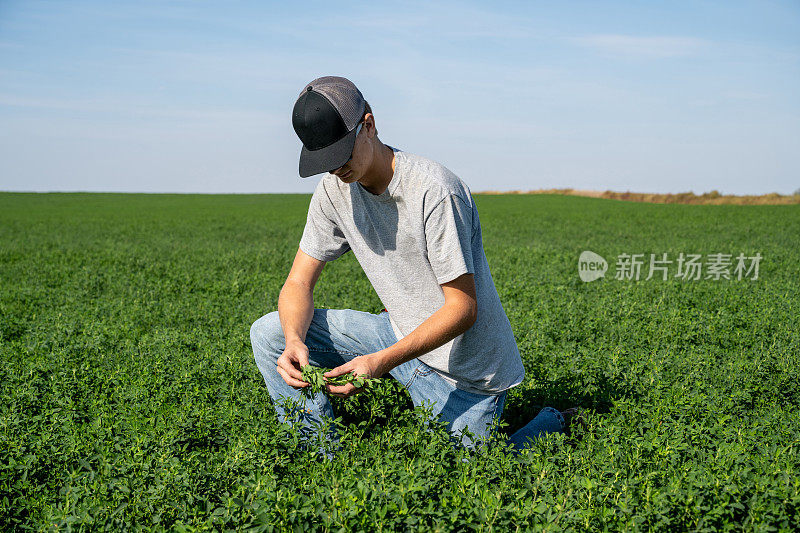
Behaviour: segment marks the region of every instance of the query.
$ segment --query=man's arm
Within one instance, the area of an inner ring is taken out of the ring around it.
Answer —
[[[292,268],[280,292],[278,303],[278,311],[286,343],[286,349],[277,361],[278,372],[288,384],[294,387],[304,387],[309,384],[302,380],[301,367],[309,364],[308,349],[304,342],[309,327],[313,318],[314,309],[313,298],[313,289],[325,265],[324,261],[317,260],[298,249]]]
[[[377,352],[357,357],[324,375],[331,377],[354,371],[357,375],[366,374],[372,377],[380,377],[399,365],[439,347],[468,330],[474,323],[477,317],[477,303],[474,282],[474,274],[468,273],[441,285],[445,298],[445,303],[413,331],[391,346]],[[351,384],[337,387],[329,386],[330,393],[337,396],[349,396],[357,389]]]

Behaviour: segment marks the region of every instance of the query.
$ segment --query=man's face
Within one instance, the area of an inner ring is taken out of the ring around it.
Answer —
[[[330,172],[338,177],[343,182],[348,184],[359,180],[368,166],[367,156],[369,155],[367,150],[368,146],[366,128],[366,118],[360,125],[360,130],[356,137],[351,159],[346,162],[343,166]]]

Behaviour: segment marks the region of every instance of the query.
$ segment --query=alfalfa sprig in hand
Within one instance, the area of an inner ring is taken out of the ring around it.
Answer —
[[[332,369],[317,367],[310,364],[302,367],[302,379],[310,385],[301,389],[307,399],[319,392],[327,393],[326,385],[341,386],[348,384],[352,384],[357,388],[368,386],[378,378],[370,378],[366,373],[358,376],[352,373],[349,373],[333,377],[326,378],[324,374]]]

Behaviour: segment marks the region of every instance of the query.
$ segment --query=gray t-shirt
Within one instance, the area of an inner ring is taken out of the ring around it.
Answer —
[[[318,184],[312,197],[300,246],[303,252],[322,261],[332,261],[351,249],[389,314],[391,324],[398,340],[409,334],[444,304],[444,294],[440,285],[467,273],[474,273],[478,311],[476,322],[463,334],[418,358],[460,389],[480,394],[495,394],[522,383],[525,373],[510,323],[504,311],[493,281],[483,248],[480,221],[469,189],[464,182],[444,166],[427,158],[392,148],[395,156],[395,171],[386,191],[379,195],[372,194],[357,182],[346,184],[333,174],[327,172]]]

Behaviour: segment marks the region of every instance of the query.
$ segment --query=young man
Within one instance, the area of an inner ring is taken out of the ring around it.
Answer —
[[[299,400],[304,383],[300,368],[308,364],[333,368],[328,377],[351,373],[380,377],[388,373],[406,387],[415,405],[427,403],[457,438],[465,428],[482,441],[487,437],[493,418],[500,418],[508,389],[521,383],[525,374],[511,326],[501,304],[484,254],[478,213],[467,185],[441,164],[381,143],[371,109],[356,86],[346,78],[327,76],[313,80],[302,91],[293,108],[293,126],[303,144],[298,171],[303,178],[326,171],[312,196],[306,224],[294,262],[279,297],[278,311],[267,314],[252,324],[251,337],[255,359],[282,421],[287,418],[282,397]],[[314,309],[312,291],[326,262],[334,260],[351,249],[386,308],[379,315],[355,310]],[[565,415],[549,407],[510,439],[518,447],[541,433],[565,430]],[[306,406],[309,427],[333,415],[330,401],[320,392]],[[345,397],[361,392],[352,385],[327,387],[331,395]],[[466,434],[465,445],[475,445]]]

